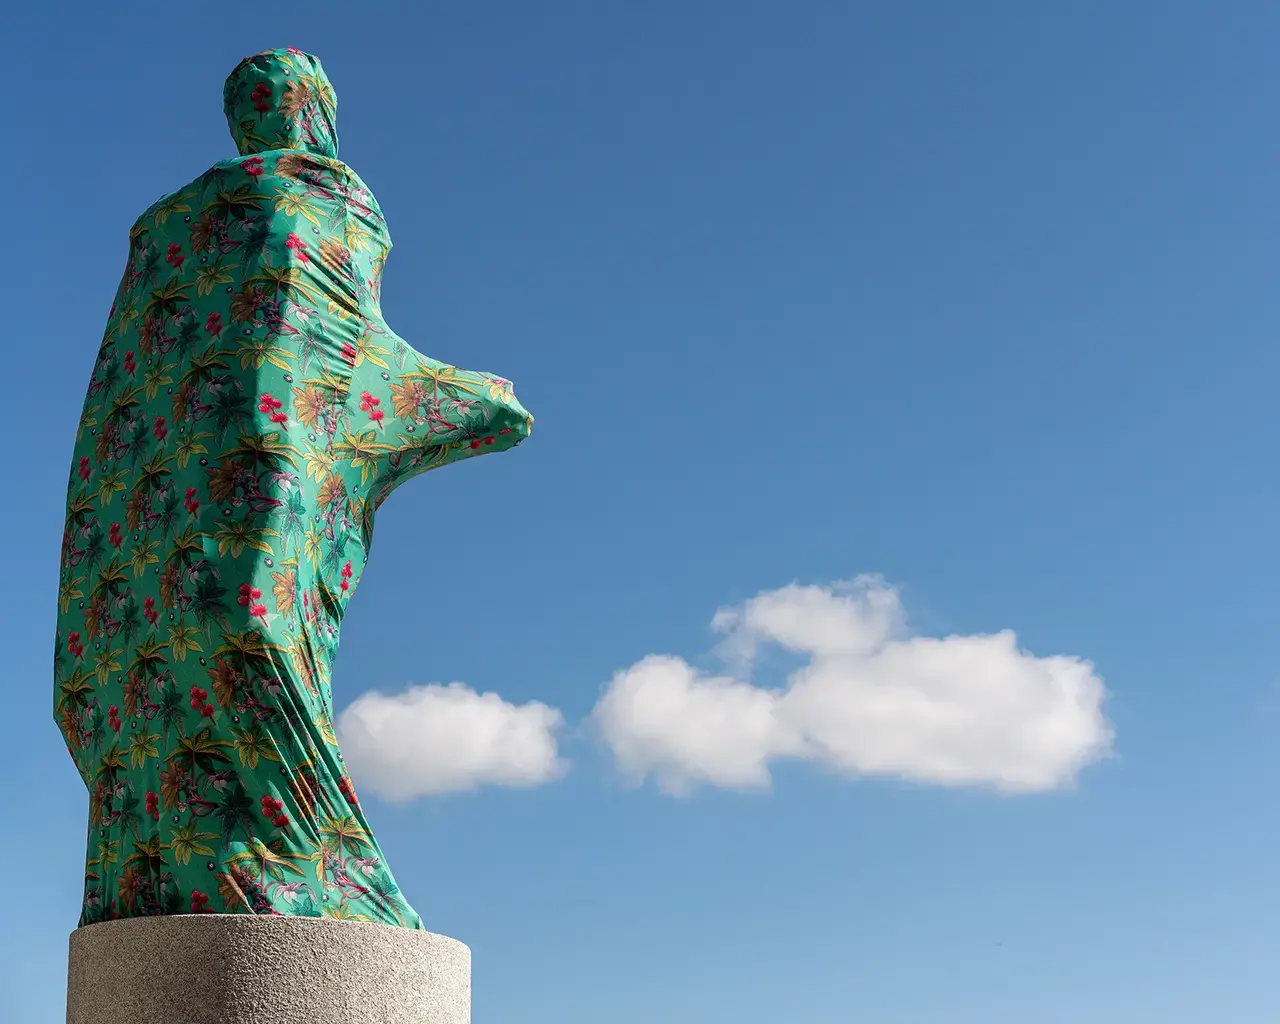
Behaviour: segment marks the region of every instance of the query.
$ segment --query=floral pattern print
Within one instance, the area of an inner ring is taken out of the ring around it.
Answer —
[[[55,668],[55,718],[90,795],[83,925],[119,917],[210,912],[319,916],[423,927],[393,880],[366,820],[334,735],[330,681],[343,614],[365,568],[377,506],[410,476],[471,456],[509,449],[528,436],[532,421],[505,379],[428,359],[395,334],[380,314],[380,279],[391,242],[377,201],[357,175],[337,159],[336,98],[318,60],[292,48],[243,60],[225,83],[224,107],[239,153],[153,205],[133,224],[125,269],[88,387],[72,461],[61,557]]]

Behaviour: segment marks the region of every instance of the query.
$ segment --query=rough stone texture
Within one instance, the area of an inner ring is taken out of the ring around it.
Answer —
[[[296,917],[209,914],[137,918],[88,925],[71,933],[67,1024],[470,1024],[471,952],[462,942],[441,935],[382,925]]]

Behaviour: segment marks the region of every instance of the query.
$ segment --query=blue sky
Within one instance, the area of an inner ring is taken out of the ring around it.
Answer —
[[[370,566],[346,619],[334,690],[347,722],[416,685],[465,683],[459,708],[429,689],[403,718],[423,729],[523,722],[522,737],[460,767],[431,751],[405,754],[416,799],[378,800],[378,758],[366,757],[366,804],[393,871],[427,924],[473,946],[476,1020],[552,1024],[679,1022],[952,1024],[1245,1024],[1279,1017],[1277,664],[1276,271],[1280,9],[1260,3],[547,3],[309,4],[304,7],[32,4],[9,16],[0,43],[0,91],[8,98],[4,280],[9,423],[6,582],[0,597],[9,712],[1,720],[8,924],[0,934],[0,994],[25,1024],[61,1021],[67,934],[78,916],[86,797],[51,719],[50,662],[64,481],[82,395],[137,213],[233,150],[220,110],[220,82],[242,55],[289,44],[320,54],[339,94],[342,154],[377,193],[397,243],[385,276],[384,311],[401,335],[432,356],[508,376],[538,423],[527,445],[415,480],[381,510]],[[874,684],[904,707],[925,678],[953,714],[932,734],[904,711],[867,735],[856,698]],[[902,638],[859,655],[848,646],[875,594],[903,609]],[[643,722],[607,710],[650,655],[669,655]],[[1018,644],[965,659],[956,644],[1006,629]],[[793,668],[826,686],[817,705],[795,712]],[[1001,782],[1035,776],[1037,792],[1002,793]],[[884,580],[850,592],[835,585],[866,573]],[[928,647],[930,663],[887,655]]]

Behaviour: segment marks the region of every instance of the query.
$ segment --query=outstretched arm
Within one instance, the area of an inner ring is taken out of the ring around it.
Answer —
[[[529,436],[533,418],[515,397],[510,381],[484,372],[465,370],[420,354],[397,338],[393,343],[395,350],[385,368],[369,358],[353,369],[348,405],[358,430],[378,451],[378,480],[374,493],[374,503],[380,503],[393,489],[413,475],[472,456],[508,450]]]

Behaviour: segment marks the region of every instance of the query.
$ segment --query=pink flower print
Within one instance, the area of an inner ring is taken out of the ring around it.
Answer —
[[[361,395],[360,408],[368,414],[369,418],[380,430],[383,426],[382,422],[385,417],[385,411],[379,408],[381,400],[368,391],[364,391]]]
[[[296,234],[291,232],[287,237],[286,242],[286,247],[294,251],[294,253],[299,262],[306,263],[310,263],[310,257],[306,250],[306,242]]]
[[[197,496],[197,491],[195,487],[188,487],[185,493],[184,502],[184,506],[189,513],[193,515],[197,513],[200,503]]]
[[[248,583],[245,583],[240,586],[239,591],[238,603],[243,607],[248,607],[261,598],[262,594],[261,590]]]
[[[272,423],[283,424],[288,423],[288,414],[281,412],[283,402],[264,392],[260,397],[258,408],[260,412],[268,414]]]
[[[272,94],[272,90],[270,86],[267,82],[259,82],[255,87],[250,97],[253,101],[255,110],[262,114],[270,111],[270,105],[269,100]]]
[[[181,249],[181,245],[177,243],[170,243],[167,251],[166,262],[176,269],[180,269],[185,258],[182,254]]]
[[[264,163],[263,158],[257,156],[253,156],[241,162],[241,168],[256,181],[257,181],[264,172]]]

